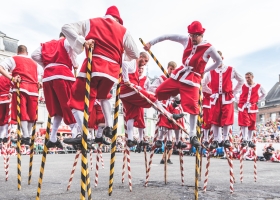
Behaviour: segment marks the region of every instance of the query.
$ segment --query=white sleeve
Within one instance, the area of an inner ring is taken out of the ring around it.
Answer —
[[[161,83],[161,82],[159,78],[158,78],[154,80],[152,84],[150,84],[150,86],[148,90],[149,91],[155,93],[156,90]]]
[[[186,45],[187,47],[189,37],[187,36],[180,35],[174,34],[169,34],[165,35],[158,37],[154,39],[149,42],[151,45],[155,45],[156,43],[161,42],[165,40],[170,40],[176,42],[177,42],[183,45],[184,48],[186,48]]]
[[[76,23],[66,24],[62,27],[62,32],[66,37],[71,46],[76,53],[79,54],[83,52],[83,45],[85,42],[86,41],[85,38],[88,33],[90,29],[90,27],[89,20],[85,20]]]
[[[129,80],[129,75],[127,74],[135,72],[136,68],[135,62],[134,61],[136,60],[134,60],[130,62],[123,61],[122,64],[122,74],[124,82],[128,82]]]
[[[45,67],[43,63],[42,58],[41,51],[42,47],[41,46],[39,47],[31,54],[31,58],[44,68]]]
[[[144,85],[144,89],[148,91],[150,86],[150,82],[148,77],[147,77],[145,82]]]
[[[265,98],[267,94],[267,93],[263,87],[261,86],[259,89],[258,94],[259,92],[259,102],[265,99]]]
[[[136,44],[132,37],[128,31],[127,30],[124,36],[124,37],[123,41],[124,39],[123,46],[124,44],[124,49],[126,57],[128,57],[128,60],[137,59],[139,58],[140,54]]]
[[[12,72],[16,66],[15,62],[13,58],[14,57],[9,57],[5,59],[0,63],[0,67],[1,66],[7,71]]]
[[[236,79],[238,83],[237,84],[233,90],[233,94],[235,95],[235,94],[239,93],[244,83],[244,80],[242,76],[238,73],[237,73],[235,69],[233,68],[232,74],[232,78]]]
[[[67,39],[65,39],[64,42],[64,46],[72,62],[72,65],[75,67],[79,66],[78,65],[77,60],[76,62],[77,55],[72,48],[69,43]]]
[[[211,80],[211,76],[210,73],[207,73],[205,77],[202,81],[202,91],[207,93],[212,94],[212,90],[208,87],[208,83],[209,84]]]
[[[204,73],[208,72],[215,69],[221,65],[222,63],[222,59],[221,57],[213,46],[212,45],[209,49],[209,52],[207,49],[208,55],[206,56],[210,56],[214,61],[214,63],[210,66],[205,69]]]

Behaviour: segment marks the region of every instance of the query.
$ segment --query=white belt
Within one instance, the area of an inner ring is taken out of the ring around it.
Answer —
[[[105,56],[97,54],[92,54],[92,56],[99,57],[103,59],[104,60],[117,64],[120,64],[114,60],[111,59]]]
[[[250,102],[247,102],[243,105],[242,110],[245,110],[243,109],[248,108],[248,111],[252,105]]]
[[[217,93],[213,94],[209,97],[213,99],[214,99],[213,104],[216,104],[217,99],[219,98],[219,94]],[[212,103],[212,102],[211,101],[211,103]]]
[[[65,65],[60,63],[51,63],[47,65],[44,69],[44,70],[50,67],[57,66],[63,66],[68,68],[69,67]]]

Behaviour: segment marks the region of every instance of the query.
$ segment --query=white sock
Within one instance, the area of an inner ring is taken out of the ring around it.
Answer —
[[[102,99],[104,100],[100,100],[100,102],[102,110],[105,120],[105,126],[112,127],[113,125],[113,121],[111,117],[111,105],[108,99]]]
[[[84,115],[83,111],[78,110],[74,109],[72,109],[72,112],[76,121],[78,125],[78,127],[75,127],[79,129],[77,130],[82,130],[83,124],[83,119]],[[72,137],[73,139],[73,134]]]
[[[52,129],[50,137],[50,141],[52,142],[56,142],[57,140],[57,132],[62,120],[62,116],[55,115],[53,118],[53,122]]]
[[[102,125],[98,125],[98,129],[96,133],[96,138],[101,138],[103,135],[103,130],[105,127],[105,126],[103,123]]]
[[[248,127],[246,126],[242,126],[241,128],[243,140],[247,140],[248,136]]]
[[[219,127],[218,126],[213,124],[212,127],[214,139],[216,141],[218,141],[219,137]]]
[[[143,141],[143,137],[144,133],[143,135],[144,131],[144,128],[138,128],[139,136],[139,140],[142,141]]]
[[[32,134],[32,130],[34,123],[35,122],[28,122],[28,125],[27,123],[29,135],[30,137]]]
[[[172,130],[170,128],[167,132],[167,139],[168,141],[172,141]]]
[[[69,126],[71,130],[72,136],[72,138],[76,138],[77,135],[82,133],[82,131],[78,124],[76,123],[72,124],[69,125]]]
[[[179,135],[180,137],[180,130],[174,130],[175,134],[176,143],[177,145],[180,139]]]
[[[30,137],[28,130],[28,122],[26,121],[21,121],[22,135],[24,138],[29,137]]]
[[[169,117],[171,118],[172,116],[172,114],[165,109],[162,105],[161,102],[160,103],[157,99],[154,103],[158,106],[157,107]]]
[[[197,115],[190,114],[190,120],[189,118],[190,122],[190,132],[189,136],[191,137],[196,136],[196,127],[197,119]]]
[[[5,124],[4,126],[0,126],[0,138],[4,139],[2,138],[4,138],[5,130],[4,128]]]
[[[252,141],[253,134],[254,130],[249,130],[248,133],[248,141]]]
[[[207,141],[208,142],[209,138],[208,140],[209,133],[209,129],[204,129],[204,141]]]
[[[229,140],[229,133],[231,126],[232,125],[226,125],[228,126],[223,126],[223,132],[224,140]]]
[[[158,140],[163,141],[163,137],[164,135],[167,131],[168,130],[164,127],[159,127],[159,133]]]
[[[128,140],[134,141],[133,140],[133,131],[134,123],[134,119],[129,119],[127,122],[127,128]]]

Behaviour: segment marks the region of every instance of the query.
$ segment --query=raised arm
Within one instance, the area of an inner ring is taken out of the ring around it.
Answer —
[[[130,60],[139,58],[139,56],[140,54],[136,44],[132,37],[128,31],[126,31],[124,38],[124,48],[126,55],[128,58]]]
[[[74,51],[78,54],[82,53],[83,51],[83,46],[86,40],[85,41],[85,37],[88,33],[90,29],[90,25],[89,20],[86,20],[75,23],[72,23],[63,25],[62,30],[62,32],[66,37],[68,41],[72,47]]]
[[[212,46],[205,52],[204,57],[205,58],[207,58],[209,55],[214,61],[214,63],[205,69],[204,73],[208,72],[215,69],[221,65],[222,63],[222,59],[221,57],[213,46]]]

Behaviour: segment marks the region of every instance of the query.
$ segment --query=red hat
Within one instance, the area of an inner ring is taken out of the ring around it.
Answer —
[[[108,8],[105,15],[110,15],[118,19],[120,24],[123,25],[123,21],[120,16],[118,8],[116,6],[112,6]]]
[[[193,34],[203,34],[205,31],[204,27],[203,29],[201,23],[199,21],[195,21],[191,23],[188,27],[188,33]]]

